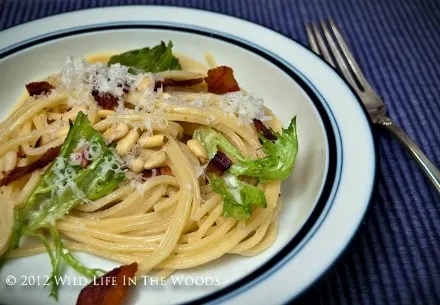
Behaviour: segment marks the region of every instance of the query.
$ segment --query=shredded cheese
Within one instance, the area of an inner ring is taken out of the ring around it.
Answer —
[[[252,94],[248,94],[241,92],[226,93],[221,101],[220,108],[224,111],[229,114],[236,115],[238,118],[238,124],[241,125],[246,124],[250,124],[254,118],[261,120],[269,120],[272,118],[265,115],[264,104],[263,99],[256,96]]]
[[[111,94],[117,97],[119,102],[116,111],[123,114],[133,112],[133,110],[125,108],[123,96],[128,91],[135,91],[141,82],[146,79],[150,85],[142,88],[141,93],[135,102],[135,112],[157,113],[157,111],[169,112],[172,106],[178,106],[195,108],[212,107],[218,108],[226,114],[237,116],[239,125],[250,124],[254,118],[264,121],[273,119],[266,115],[263,99],[242,91],[229,93],[219,96],[215,99],[210,98],[209,95],[202,97],[196,94],[192,95],[165,92],[159,87],[155,93],[154,85],[157,80],[163,79],[162,76],[149,73],[132,74],[128,72],[129,67],[118,64],[114,64],[109,67],[102,63],[88,64],[84,58],[69,57],[64,65],[57,81],[69,94],[69,102],[76,104],[87,104],[93,102],[90,94],[92,90]],[[148,132],[152,132],[152,122],[145,121],[143,125]],[[208,124],[216,123],[211,115],[207,120]]]
[[[58,79],[60,86],[70,93],[74,93],[69,96],[72,102],[81,102],[81,99],[89,101],[91,90],[97,90],[100,92],[109,93],[117,97],[122,101],[122,97],[126,88],[133,91],[146,75],[142,74],[132,74],[128,73],[129,67],[118,64],[114,64],[109,67],[105,64],[101,63],[96,63],[90,64],[86,62],[85,58],[78,58],[71,56],[65,62]]]

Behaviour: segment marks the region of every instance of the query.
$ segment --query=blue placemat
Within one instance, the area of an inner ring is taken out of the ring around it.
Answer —
[[[267,26],[305,44],[306,38],[303,28],[304,22],[332,17],[341,28],[344,35],[348,40],[368,78],[387,103],[391,117],[416,141],[436,165],[440,167],[440,2],[436,0],[280,0],[273,1],[253,0],[173,0],[168,1],[102,0],[98,1],[0,0],[0,29],[4,29],[24,22],[59,13],[92,7],[128,4],[145,4],[172,5],[199,8],[236,16]],[[310,304],[440,304],[440,197],[427,183],[415,164],[410,160],[395,140],[378,131],[378,137],[381,167],[377,195],[358,234],[345,254],[323,279],[299,299],[299,303]]]

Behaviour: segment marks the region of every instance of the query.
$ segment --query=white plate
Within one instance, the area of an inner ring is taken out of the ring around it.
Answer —
[[[178,8],[145,6],[95,9],[60,15],[25,24],[0,33],[0,117],[4,118],[23,92],[25,83],[39,79],[59,69],[68,55],[80,56],[98,52],[116,52],[156,44],[161,40],[173,40],[176,51],[203,60],[205,51],[211,51],[219,63],[233,67],[241,86],[265,99],[266,103],[281,119],[285,125],[293,115],[298,115],[299,153],[294,174],[283,183],[282,192],[285,204],[281,212],[278,240],[272,247],[258,256],[247,258],[229,255],[203,267],[178,273],[173,276],[174,281],[186,276],[187,282],[181,285],[169,280],[165,286],[146,280],[131,296],[130,304],[164,304],[188,302],[246,304],[281,304],[297,296],[321,276],[344,250],[359,225],[368,206],[374,185],[376,168],[376,152],[368,120],[356,97],[347,85],[330,67],[301,45],[263,27],[238,19],[208,12]],[[48,304],[54,302],[47,297],[48,291],[38,285],[51,270],[47,254],[40,255],[8,261],[0,274],[0,301],[6,304]],[[74,304],[83,282],[72,270],[66,270],[71,282],[61,287],[59,304]],[[117,264],[81,252],[77,255],[83,263],[109,269]],[[8,287],[6,277],[12,274],[18,282]],[[218,278],[214,284],[205,281],[202,286],[202,277]]]

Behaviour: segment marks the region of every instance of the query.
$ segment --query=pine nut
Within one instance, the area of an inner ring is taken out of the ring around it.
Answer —
[[[128,134],[129,130],[128,126],[124,123],[118,123],[112,126],[103,133],[103,136],[106,142],[112,142],[116,140],[118,140],[124,137]]]
[[[207,152],[204,146],[196,139],[192,139],[186,142],[189,149],[193,154],[194,156],[198,158],[200,162],[204,163],[207,162],[208,158]]]
[[[144,133],[139,140],[138,143],[141,146],[139,147],[148,148],[158,147],[164,144],[165,140],[164,135],[153,135],[151,136],[146,133]]]
[[[14,169],[16,167],[17,163],[18,155],[17,157],[17,152],[13,151],[10,151],[6,153],[4,159],[4,170],[6,171],[10,171]]]
[[[144,169],[144,163],[142,159],[140,158],[138,158],[132,161],[130,166],[132,171],[136,173],[139,173],[143,171]]]
[[[140,136],[138,131],[133,129],[123,138],[117,143],[116,149],[117,153],[121,156],[124,156],[128,154],[136,143]]]
[[[163,165],[166,159],[166,155],[164,151],[159,151],[152,155],[148,161],[146,163],[145,161],[144,168],[147,169],[153,169],[159,167]]]

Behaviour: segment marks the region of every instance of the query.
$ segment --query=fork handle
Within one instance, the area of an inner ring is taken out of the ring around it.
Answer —
[[[415,160],[425,175],[431,183],[435,186],[436,190],[440,193],[440,172],[436,167],[418,147],[410,138],[406,133],[391,121],[391,119],[385,116],[382,116],[375,122],[386,129],[392,133],[400,142],[403,146]]]

